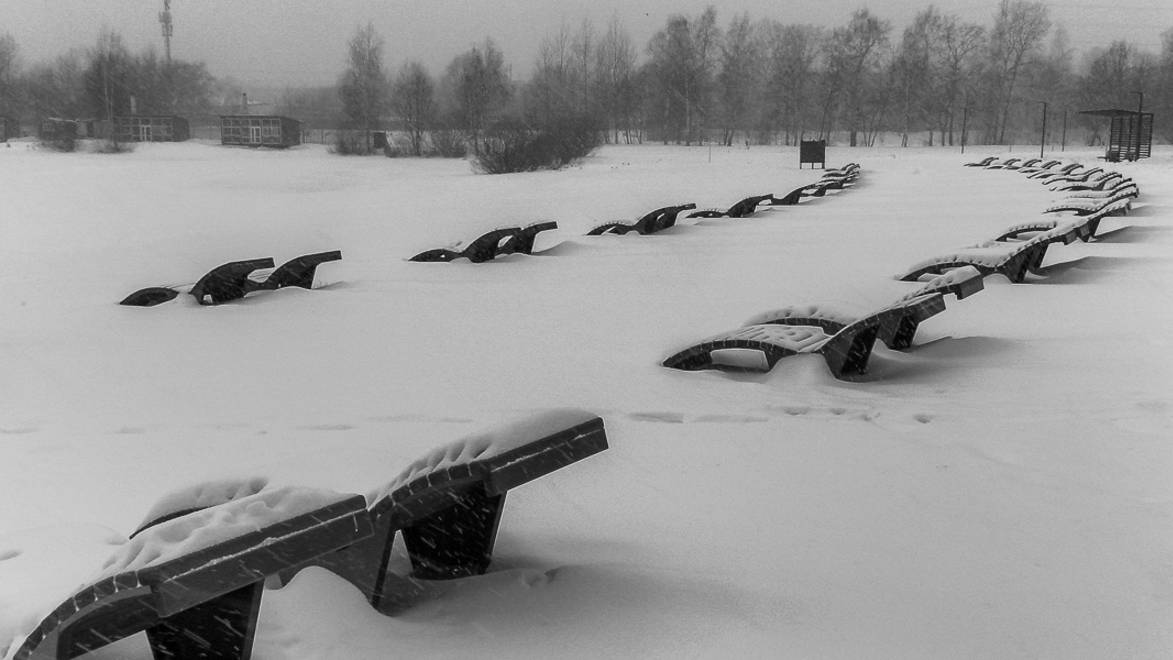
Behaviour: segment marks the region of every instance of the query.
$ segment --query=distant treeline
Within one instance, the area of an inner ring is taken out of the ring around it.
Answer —
[[[880,132],[902,134],[905,144],[959,145],[964,128],[968,144],[1001,144],[1038,141],[1044,101],[1051,114],[1048,125],[1059,132],[1063,114],[1072,136],[1095,141],[1103,132],[1102,120],[1075,114],[1078,109],[1137,108],[1143,95],[1144,110],[1156,111],[1156,138],[1173,141],[1173,30],[1165,31],[1161,53],[1144,52],[1126,41],[1110,42],[1077,60],[1061,25],[1055,25],[1045,2],[1002,0],[987,26],[967,22],[930,6],[919,13],[901,33],[867,9],[857,11],[845,25],[830,29],[740,14],[722,26],[713,7],[696,16],[672,15],[641,49],[616,18],[600,29],[588,21],[543,37],[529,81],[511,81],[504,52],[490,39],[456,56],[438,76],[411,59],[391,73],[384,66],[387,44],[371,24],[358,27],[347,46],[348,62],[335,87],[288,89],[275,103],[274,112],[301,119],[311,128],[397,131],[405,152],[423,153],[432,148],[432,136],[463,136],[475,149],[482,134],[503,122],[513,126],[589,126],[613,142],[660,141],[687,144],[705,142],[783,144],[833,135],[850,145],[872,145]],[[0,114],[31,124],[45,116],[102,118],[130,112],[131,96],[139,113],[208,115],[238,104],[242,90],[233,80],[216,80],[201,62],[163,61],[152,51],[130,54],[117,33],[105,29],[92,49],[64,53],[55,60],[22,66],[15,38],[0,34]]]

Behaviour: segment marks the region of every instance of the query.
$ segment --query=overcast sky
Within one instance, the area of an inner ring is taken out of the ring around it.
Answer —
[[[642,53],[647,40],[674,13],[697,14],[714,3],[722,26],[734,15],[747,10],[753,18],[771,17],[786,22],[835,26],[844,24],[854,10],[864,6],[893,23],[895,40],[914,14],[931,1],[789,0],[478,0],[171,0],[174,29],[172,51],[175,58],[206,62],[213,76],[231,76],[253,85],[333,84],[344,65],[346,43],[357,25],[371,21],[386,41],[387,66],[393,71],[406,59],[419,59],[437,75],[452,57],[488,36],[497,41],[518,78],[527,76],[542,37],[557,30],[564,21],[574,29],[585,17],[600,28],[617,15]],[[0,33],[8,32],[17,40],[25,63],[49,59],[70,47],[91,47],[103,25],[115,29],[135,53],[151,45],[163,52],[158,15],[164,0],[0,0]],[[1050,0],[1052,19],[1066,26],[1073,47],[1082,50],[1108,45],[1113,39],[1127,39],[1142,48],[1158,53],[1161,33],[1173,27],[1173,0]],[[935,0],[940,10],[989,27],[998,0]]]

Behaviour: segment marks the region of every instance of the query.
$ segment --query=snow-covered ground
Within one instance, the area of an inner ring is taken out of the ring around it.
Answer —
[[[0,155],[0,651],[100,568],[164,493],[203,481],[264,476],[272,488],[296,485],[354,494],[375,491],[434,446],[546,408],[581,407],[605,418],[611,449],[510,493],[489,575],[434,586],[431,599],[395,619],[376,614],[349,583],[316,568],[264,596],[254,658],[428,657],[1168,658],[1173,646],[1173,153],[1161,147],[1150,161],[1111,165],[1141,184],[1133,214],[1105,221],[1103,241],[1051,247],[1048,274],[1017,285],[992,275],[983,290],[924,323],[913,349],[900,354],[877,344],[867,378],[837,382],[816,354],[786,358],[767,374],[674,371],[658,364],[671,353],[771,309],[813,302],[869,311],[917,288],[893,277],[913,264],[997,236],[1008,226],[1033,219],[1061,196],[1017,173],[961,167],[993,150],[831,148],[831,165],[860,162],[864,178],[853,190],[742,219],[684,221],[662,234],[586,237],[589,228],[672,204],[725,207],[748,195],[785,192],[819,177],[783,148],[606,147],[580,167],[554,172],[483,177],[462,161],[336,157],[313,145],[285,151],[251,151],[198,143],[142,145],[125,155],[48,153],[17,142]],[[286,258],[333,248],[344,258],[319,268],[320,289],[284,289],[216,307],[199,307],[189,295],[154,308],[122,307],[116,301],[142,286],[190,283],[221,262],[260,257]],[[410,264],[405,258],[493,228],[557,219],[561,230],[539,234],[540,256],[514,255],[489,263]],[[149,658],[141,635],[94,654],[104,658]],[[1061,154],[1090,163],[1098,150]]]

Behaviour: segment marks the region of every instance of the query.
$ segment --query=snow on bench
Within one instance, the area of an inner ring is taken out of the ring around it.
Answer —
[[[14,647],[13,660],[75,657],[145,630],[155,658],[249,658],[265,578],[370,535],[363,497],[305,488],[283,488],[259,492],[140,529],[136,537],[126,542],[107,560],[97,575],[43,619]]]
[[[1045,180],[1051,177],[1062,176],[1068,174],[1084,166],[1079,163],[1070,163],[1057,170],[1053,170],[1049,168],[1029,174],[1027,178]]]
[[[499,228],[486,232],[469,243],[459,251],[446,248],[430,249],[413,256],[408,260],[415,262],[450,262],[463,257],[474,263],[482,263],[508,254],[517,253],[532,254],[534,239],[537,233],[557,228],[557,222],[549,221],[533,224],[525,227],[516,226]]]
[[[1112,214],[1122,214],[1131,209],[1131,198],[1135,197],[1138,191],[1135,186],[1127,186],[1123,189],[1110,196],[1101,198],[1074,198],[1064,202],[1047,208],[1043,213],[1052,213],[1071,212],[1077,215],[1087,215],[1096,212],[1111,204],[1113,208]]]
[[[396,533],[401,531],[413,569],[411,579],[448,579],[483,574],[489,566],[507,491],[606,449],[607,440],[602,418],[584,410],[566,409],[549,411],[458,440],[435,450],[414,462],[388,483],[367,495],[368,513],[374,532],[373,537],[310,562],[331,571],[355,585],[378,612],[391,615],[407,607],[420,590],[415,582],[391,571],[388,561]],[[288,580],[301,566],[282,573],[281,580]]]
[[[985,168],[993,163],[997,160],[997,156],[988,156],[983,159],[973,162],[963,164],[968,167],[981,167]]]
[[[481,574],[488,566],[507,491],[608,448],[602,418],[582,410],[552,410],[444,445],[407,466],[398,476],[366,497],[307,488],[269,488],[263,478],[223,480],[181,489],[162,498],[148,512],[142,525],[105,562],[95,576],[48,615],[33,614],[30,621],[40,621],[11,647],[10,660],[72,658],[145,630],[155,658],[249,658],[265,580],[272,577],[282,584],[306,566],[320,565],[354,583],[381,613],[394,613],[419,589],[389,570],[388,561],[395,532],[402,531],[418,579],[441,579]]]
[[[1020,174],[1034,174],[1044,170],[1048,170],[1061,163],[1061,160],[1051,160],[1044,163],[1022,167],[1017,170]]]
[[[715,210],[703,210],[690,213],[686,218],[717,218],[721,217],[740,218],[748,216],[756,212],[759,205],[768,202],[772,202],[775,197],[771,194],[748,197],[739,201],[725,211]],[[775,205],[771,203],[766,205]]]
[[[879,339],[892,349],[901,350],[911,346],[920,323],[945,310],[944,294],[953,294],[960,300],[984,288],[983,274],[972,265],[952,270],[937,276],[920,287],[870,315],[880,319]],[[757,315],[746,321],[745,326],[771,324],[818,327],[828,335],[836,333],[867,314],[854,313],[833,305],[799,305],[786,307]]]
[[[1127,213],[1131,206],[1129,199],[1125,198],[1102,206],[1093,212],[1075,217],[1065,221],[1053,219],[1041,219],[1008,227],[995,241],[1004,241],[1017,238],[1023,234],[1041,232],[1050,238],[1049,242],[1057,242],[1061,239],[1064,244],[1070,244],[1075,237],[1086,243],[1095,237],[1101,220],[1105,217]]]
[[[275,263],[272,258],[261,258],[226,263],[213,269],[200,278],[188,291],[201,305],[214,305],[242,298],[246,295],[256,291],[273,290],[290,286],[312,289],[317,267],[325,262],[341,260],[342,256],[338,250],[299,256],[274,269]],[[176,298],[181,291],[175,287],[149,287],[133,292],[118,304],[132,306],[154,306]]]
[[[1058,240],[1056,235],[1045,232],[1027,241],[1013,244],[993,241],[967,248],[919,262],[897,278],[904,281],[916,281],[927,274],[939,275],[964,266],[972,266],[984,275],[1000,273],[1013,283],[1023,282],[1028,271],[1037,269],[1041,264],[1050,243]]]
[[[889,322],[891,312],[885,311],[855,320],[830,334],[817,325],[790,325],[775,323],[750,325],[703,340],[668,357],[662,363],[664,367],[689,371],[707,369],[770,371],[781,358],[799,354],[818,354],[822,356],[832,374],[837,378],[846,380],[864,374],[875,341],[884,323]]]
[[[670,206],[657,209],[646,214],[633,223],[614,222],[601,225],[590,230],[586,235],[600,235],[606,233],[611,233],[621,235],[634,231],[642,235],[647,235],[656,233],[674,226],[680,212],[697,208],[693,202],[681,205]]]

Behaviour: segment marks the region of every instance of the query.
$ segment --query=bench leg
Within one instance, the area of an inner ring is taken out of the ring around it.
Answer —
[[[468,490],[455,496],[453,505],[424,518],[403,529],[404,540],[413,566],[413,577],[424,579],[448,579],[482,574],[488,569],[503,506],[505,494],[492,496],[487,494],[483,485],[477,484]]]
[[[246,586],[164,619],[146,630],[154,659],[208,659],[231,658],[237,660],[248,660],[251,655],[264,582],[260,581]]]
[[[900,350],[909,348],[912,344],[920,323],[914,316],[902,316],[895,325],[888,324],[881,327],[879,337],[889,349]]]

